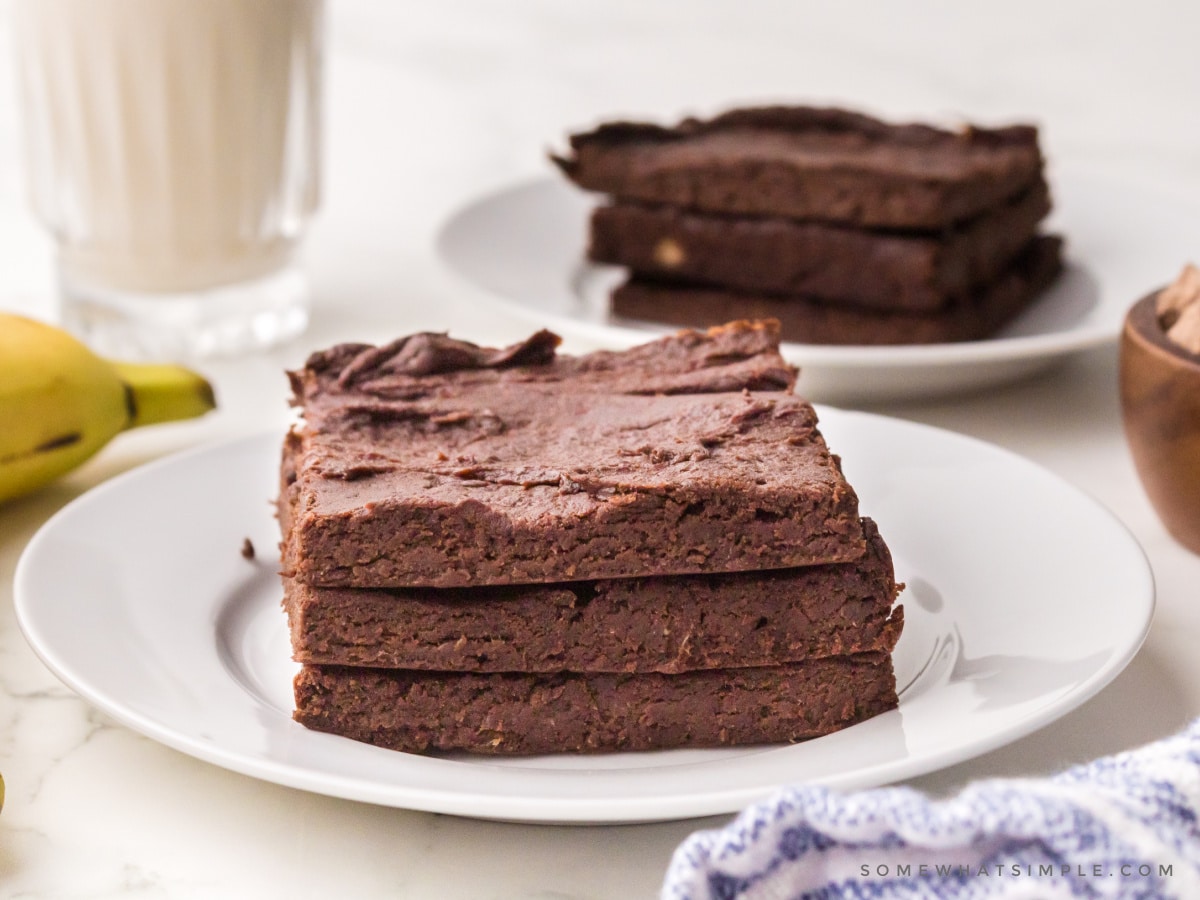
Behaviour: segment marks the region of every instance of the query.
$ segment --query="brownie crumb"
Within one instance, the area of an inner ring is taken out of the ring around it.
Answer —
[[[243,541],[240,552],[243,559],[252,560],[256,557],[256,552],[253,544],[250,538],[246,537]]]

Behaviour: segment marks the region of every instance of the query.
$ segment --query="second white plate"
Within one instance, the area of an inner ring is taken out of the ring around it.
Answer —
[[[1200,208],[1154,185],[1136,183],[1104,172],[1055,172],[1050,176],[1056,207],[1045,229],[1066,236],[1066,272],[1031,308],[992,339],[958,344],[882,347],[784,344],[784,355],[802,369],[798,391],[815,400],[842,405],[928,397],[978,389],[1030,375],[1070,354],[1116,341],[1127,308],[1142,295],[1171,279],[1196,252],[1192,237]],[[645,341],[655,327],[610,316],[607,292],[623,277],[619,269],[588,264],[584,259],[588,214],[597,199],[557,177],[512,186],[469,204],[445,222],[436,243],[442,260],[483,302],[500,305],[531,322],[603,347],[630,346]]]
[[[894,554],[908,621],[895,655],[901,707],[832,736],[790,746],[509,759],[463,756],[433,758],[394,752],[307,730],[291,720],[293,673],[274,548],[278,538],[270,504],[277,482],[279,435],[265,435],[201,449],[144,466],[88,492],[51,519],[28,545],[17,567],[14,601],[19,624],[36,653],[70,688],[127,726],[193,756],[258,778],[324,794],[400,807],[495,819],[576,823],[655,821],[736,811],[788,782],[811,781],[847,788],[872,786],[931,771],[998,747],[1048,723],[1095,694],[1127,664],[1145,637],[1153,610],[1152,577],[1139,546],[1124,528],[1096,503],[1048,472],[1008,452],[952,433],[868,414],[821,409],[823,430]],[[248,537],[261,555],[249,562],[238,551]]]

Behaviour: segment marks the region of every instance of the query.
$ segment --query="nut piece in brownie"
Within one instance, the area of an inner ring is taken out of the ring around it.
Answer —
[[[770,317],[780,322],[783,338],[793,342],[838,345],[878,345],[927,344],[975,340],[990,336],[1027,308],[1061,271],[1061,239],[1045,235],[1032,240],[1013,263],[991,283],[945,307],[930,311],[891,311],[861,308],[807,297],[742,292],[707,286],[632,277],[614,289],[611,299],[613,315],[655,323],[704,325],[728,320],[731,315]]]
[[[857,562],[755,572],[456,589],[369,589],[312,587],[287,578],[284,596],[295,659],[304,663],[439,671],[516,672],[658,672],[670,674],[698,669],[772,665],[812,658],[892,650],[902,627],[902,611],[892,607],[898,593],[890,555],[872,520],[863,520],[869,551]]]
[[[763,107],[734,110],[708,120],[687,119],[672,127],[616,121],[570,137],[570,155],[552,158],[569,179],[585,189],[605,193],[623,201],[665,205],[725,215],[778,216],[802,220],[834,222],[857,227],[938,230],[973,217],[1028,190],[1039,181],[1043,164],[1036,127],[1019,125],[995,129],[972,127],[954,131],[918,124],[897,125],[847,110],[806,107]]]
[[[417,334],[380,347],[349,343],[315,355],[290,378],[305,423],[287,439],[294,466],[279,505],[285,517],[284,564],[289,573],[310,586],[455,587],[724,572],[854,561],[866,551],[855,495],[818,429],[813,406],[791,392],[796,372],[779,357],[777,324],[740,322],[703,332],[687,331],[622,352],[599,352],[577,357],[555,354],[558,338],[544,331],[504,351],[485,349],[440,335]]]
[[[1033,189],[959,226],[935,233],[876,231],[773,217],[727,217],[670,207],[616,202],[596,207],[591,218],[588,254],[591,261],[628,267],[635,275],[720,287],[739,292],[805,296],[819,300],[842,301],[849,307],[904,311],[937,311],[991,283],[1031,241],[1051,206],[1047,186],[1040,180]]]
[[[810,660],[789,665],[696,671],[679,674],[608,674],[436,673],[334,666],[303,666],[295,681],[296,719],[306,726],[389,748],[413,752],[454,751],[506,754],[627,751],[797,741],[833,732],[896,707],[897,697],[890,655],[879,652]]]

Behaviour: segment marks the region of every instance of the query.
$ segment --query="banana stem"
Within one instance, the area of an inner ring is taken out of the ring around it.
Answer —
[[[196,373],[178,365],[113,362],[113,366],[126,388],[126,400],[129,411],[126,429],[152,424],[195,417],[214,409],[216,404],[212,384]]]

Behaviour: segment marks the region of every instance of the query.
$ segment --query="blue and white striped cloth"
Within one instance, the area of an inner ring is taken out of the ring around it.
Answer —
[[[1043,779],[995,779],[975,782],[950,799],[934,801],[909,788],[897,787],[843,794],[816,786],[794,786],[743,812],[726,828],[694,834],[676,849],[663,886],[662,900],[830,900],[876,898],[1038,898],[1200,898],[1200,720],[1176,736]]]

